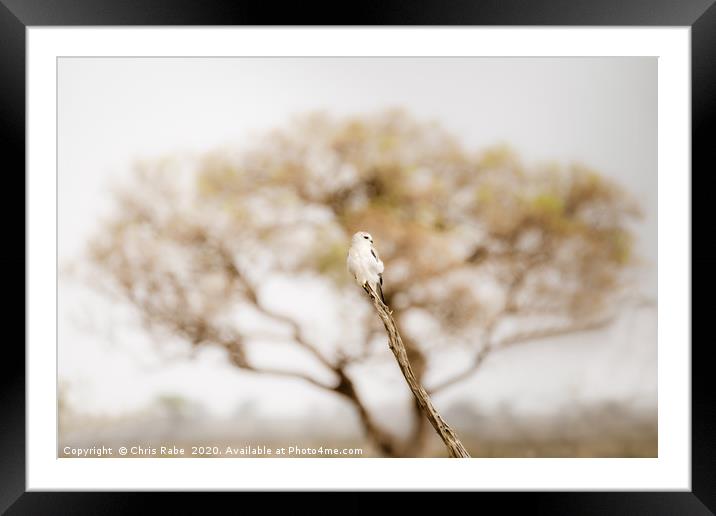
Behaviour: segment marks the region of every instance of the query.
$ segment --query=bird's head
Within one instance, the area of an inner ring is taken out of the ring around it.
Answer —
[[[368,233],[363,231],[359,231],[354,234],[352,238],[353,244],[363,244],[367,243],[372,244],[373,240],[372,236]]]

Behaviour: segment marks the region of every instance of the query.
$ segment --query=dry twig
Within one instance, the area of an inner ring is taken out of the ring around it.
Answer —
[[[450,457],[457,458],[469,458],[470,455],[453,430],[441,416],[433,405],[428,394],[418,381],[408,359],[406,349],[392,316],[392,312],[387,305],[383,304],[370,287],[366,287],[375,308],[385,327],[389,340],[389,346],[394,355],[403,375],[421,410],[432,425],[447,447]]]

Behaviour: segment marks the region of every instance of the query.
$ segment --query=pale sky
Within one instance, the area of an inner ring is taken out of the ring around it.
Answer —
[[[392,107],[404,107],[417,117],[438,121],[472,151],[500,142],[511,145],[527,164],[544,161],[582,162],[617,180],[640,201],[646,217],[638,229],[638,251],[645,260],[643,292],[656,297],[657,173],[657,62],[655,58],[235,58],[204,59],[66,58],[59,60],[58,128],[59,264],[75,259],[110,202],[108,187],[127,178],[133,161],[170,154],[194,155],[228,144],[244,145],[261,132],[284,124],[289,117],[318,109],[336,115],[373,112]],[[238,373],[209,352],[193,362],[181,359],[163,368],[142,335],[128,330],[122,310],[78,288],[61,283],[59,352],[60,374],[72,382],[74,402],[91,412],[133,410],[162,392],[178,392],[227,414],[242,400],[255,399],[270,411],[303,410],[286,399],[286,388],[309,405],[325,401],[308,387],[286,380],[266,394],[264,380]],[[656,404],[656,320],[654,316],[619,324],[607,334],[572,339],[566,352],[561,344],[547,342],[498,356],[451,398],[468,397],[483,406],[497,406],[506,400],[528,410],[570,399],[640,399]],[[75,323],[90,320],[102,331],[86,332]],[[557,370],[550,366],[557,355],[562,366]],[[379,403],[382,395],[377,390],[370,395]]]

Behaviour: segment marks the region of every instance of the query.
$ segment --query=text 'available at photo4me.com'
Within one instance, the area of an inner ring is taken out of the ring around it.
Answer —
[[[308,457],[336,457],[340,456],[359,457],[363,456],[363,449],[358,447],[346,448],[339,448],[327,446],[303,446],[295,444],[287,446],[247,445],[200,445],[180,446],[172,444],[156,445],[127,444],[118,447],[102,446],[81,447],[65,446],[60,450],[59,458],[107,458],[114,457],[137,458],[206,457]]]

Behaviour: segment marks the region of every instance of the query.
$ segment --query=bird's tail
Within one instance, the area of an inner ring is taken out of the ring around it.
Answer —
[[[380,282],[378,282],[377,284],[376,282],[376,287],[377,293],[381,301],[384,305],[386,304],[385,301],[382,289]]]

